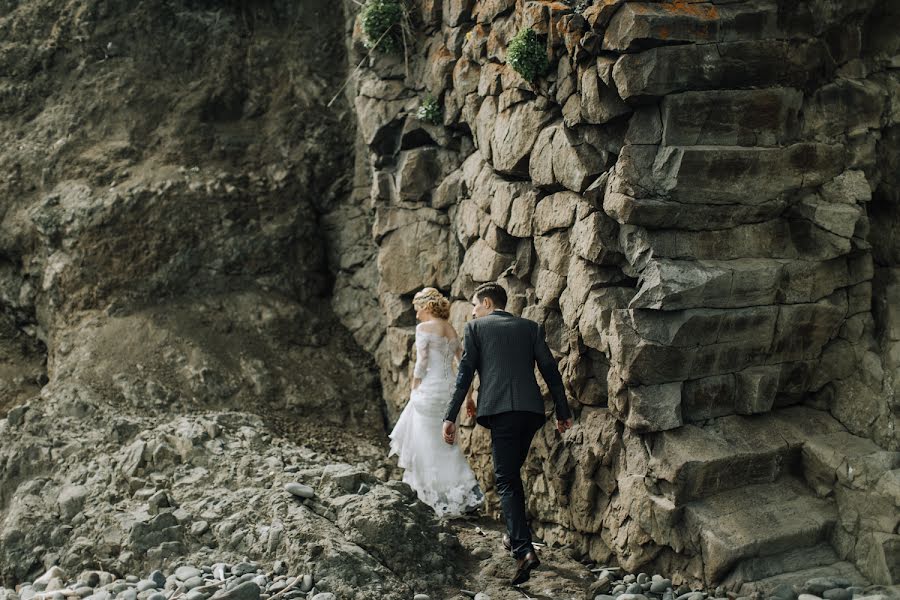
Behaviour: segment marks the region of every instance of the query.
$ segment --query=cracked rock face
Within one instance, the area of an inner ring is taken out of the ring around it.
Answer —
[[[123,569],[221,552],[237,563],[247,554],[311,564],[324,593],[395,598],[444,585],[457,546],[405,488],[308,452],[302,444],[376,457],[377,437],[407,403],[413,360],[411,295],[422,286],[439,286],[452,300],[451,320],[461,332],[476,285],[497,279],[510,290],[510,310],[542,324],[565,380],[579,426],[562,440],[549,425],[539,433],[525,470],[533,527],[544,542],[566,544],[578,556],[671,574],[673,584],[724,585],[737,593],[776,589],[795,573],[816,569],[884,584],[897,583],[899,305],[897,8],[887,1],[597,2],[576,7],[504,0],[426,2],[413,8],[409,56],[366,53],[353,20],[359,6],[277,1],[264,6],[148,5],[109,0],[31,0],[0,7],[0,140],[0,338],[3,424],[0,469],[1,575],[12,582],[36,575],[51,563]],[[546,38],[550,70],[529,84],[505,63],[506,44],[524,26]],[[488,432],[464,421],[461,440],[495,511]],[[443,106],[442,125],[419,123],[414,115],[427,94]],[[301,500],[284,487],[313,486],[315,496]],[[327,437],[321,423],[344,426],[346,435]]]
[[[567,544],[596,560],[677,570],[676,579],[740,586],[759,579],[775,586],[779,559],[792,572],[820,566],[826,558],[883,583],[897,582],[900,573],[883,565],[895,562],[896,522],[854,523],[852,504],[836,491],[820,503],[797,464],[807,437],[843,431],[893,453],[899,449],[895,320],[896,288],[897,169],[896,40],[885,23],[898,23],[897,9],[884,2],[799,4],[747,1],[724,3],[606,1],[549,10],[541,2],[446,4],[412,44],[441,58],[438,78],[423,53],[410,52],[408,73],[398,74],[398,57],[371,62],[359,69],[350,95],[372,101],[356,113],[364,133],[358,142],[355,192],[333,213],[374,222],[376,228],[336,242],[362,260],[351,267],[335,263],[335,308],[356,338],[376,359],[392,419],[407,401],[411,377],[412,293],[422,286],[438,286],[454,301],[451,319],[461,332],[471,293],[480,282],[498,280],[508,288],[512,312],[543,323],[579,419],[578,432],[562,440],[548,427],[536,440],[527,480],[533,524],[543,539]],[[787,558],[787,539],[775,539],[728,514],[745,509],[717,496],[734,491],[759,504],[770,494],[788,515],[809,505],[816,528],[787,518],[783,530],[800,546]],[[428,212],[429,229],[405,244],[451,260],[455,276],[422,267],[422,254],[399,250],[377,232],[381,214]],[[522,81],[505,62],[503,41],[526,26],[546,39],[550,70],[532,84]],[[414,113],[397,103],[430,95],[444,106],[444,129],[390,146],[371,141],[418,129]],[[431,192],[403,193],[410,152],[444,156]],[[464,421],[463,444],[487,491],[492,491],[488,433]],[[688,458],[658,455],[674,434],[689,448],[715,448],[687,469]],[[383,319],[381,330],[354,318],[359,310],[373,311],[375,297]],[[794,427],[797,406],[813,426],[806,432]],[[786,436],[783,444],[768,445],[767,427]],[[745,428],[750,451],[732,436],[733,427]],[[809,551],[835,530],[828,552]],[[746,478],[729,479],[726,471],[751,468]],[[670,485],[690,487],[691,494],[667,493]],[[675,468],[677,485],[656,467]],[[720,531],[703,533],[712,522],[726,523]],[[394,273],[404,273],[403,286],[393,285]],[[884,463],[882,473],[894,473],[899,465]],[[458,253],[446,251],[449,231]],[[354,37],[351,54],[365,54]],[[370,91],[390,87],[377,101]]]
[[[400,598],[447,583],[459,543],[404,483],[384,483],[363,469],[344,464],[326,464],[314,452],[271,434],[259,417],[223,411],[176,417],[144,417],[110,410],[96,401],[90,390],[73,385],[49,387],[41,401],[30,405],[17,427],[2,421],[2,504],[0,574],[5,582],[19,582],[55,562],[69,572],[91,567],[121,573],[140,571],[149,564],[169,566],[221,561],[238,563],[244,555],[270,564],[278,560],[312,575],[319,591],[330,591],[341,597]],[[315,490],[312,498],[295,497],[283,487],[302,482]],[[70,416],[76,404],[81,416]]]

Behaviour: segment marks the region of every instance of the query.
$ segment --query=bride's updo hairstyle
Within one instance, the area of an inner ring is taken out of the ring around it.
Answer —
[[[425,309],[432,315],[437,318],[448,319],[450,314],[450,301],[445,297],[436,289],[432,287],[426,287],[417,293],[414,297],[412,303],[416,310],[420,310]]]

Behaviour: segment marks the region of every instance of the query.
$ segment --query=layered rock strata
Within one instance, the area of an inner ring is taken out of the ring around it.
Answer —
[[[376,358],[392,420],[406,402],[410,382],[414,317],[408,300],[421,286],[435,285],[453,298],[452,321],[461,327],[472,291],[479,282],[498,280],[510,290],[510,310],[544,324],[580,425],[563,440],[548,426],[540,436],[527,468],[534,528],[546,541],[567,543],[598,561],[616,559],[629,569],[652,564],[687,581],[749,586],[775,585],[781,573],[828,568],[883,583],[898,583],[898,489],[892,484],[900,467],[896,381],[897,230],[898,74],[897,8],[886,2],[626,2],[614,0],[574,4],[533,0],[415,2],[405,56],[369,52],[358,23],[351,32],[351,63],[360,65],[351,88],[359,124],[354,192],[328,216],[337,311],[358,342]],[[545,39],[551,71],[527,82],[505,63],[509,38],[528,26]],[[488,432],[468,427],[462,441],[486,488],[491,490]],[[873,457],[864,487],[822,473],[855,459],[857,446]],[[443,124],[424,124],[414,115],[426,94],[441,100]],[[870,493],[877,499],[878,518],[861,519],[852,503]]]

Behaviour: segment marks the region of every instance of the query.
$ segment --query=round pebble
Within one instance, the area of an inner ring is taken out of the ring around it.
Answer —
[[[82,587],[77,587],[74,591],[76,595],[82,598],[85,598],[93,594],[93,588],[88,586],[80,586]],[[26,600],[26,597],[20,593],[20,597],[22,600]]]
[[[195,577],[199,577],[202,575],[202,571],[192,566],[183,566],[175,569],[175,576],[180,582],[185,582]]]
[[[308,574],[303,576],[302,581],[299,588],[301,592],[306,593],[312,590],[314,583],[312,575]]]
[[[285,490],[295,496],[303,498],[315,498],[315,492],[313,488],[309,486],[295,482],[285,484],[284,488]]]
[[[241,562],[233,566],[231,570],[232,575],[240,577],[249,574],[255,574],[258,569],[258,565],[254,563],[245,562]]]
[[[667,579],[662,579],[651,584],[650,591],[652,593],[661,594],[667,590],[672,585],[671,580]]]
[[[626,589],[625,594],[641,594],[643,591],[643,586],[639,583],[635,582],[630,584]]]
[[[158,570],[154,570],[148,577],[149,580],[156,584],[156,589],[161,589],[165,587],[166,581],[166,577]]]
[[[641,573],[639,574],[638,574],[636,579],[637,583],[643,584],[648,582],[649,580],[649,576],[645,573]]]
[[[629,574],[624,577],[622,581],[626,584],[630,584],[635,582],[637,578],[634,574]]]
[[[413,600],[430,600],[429,596],[425,594],[415,594]]]
[[[189,591],[199,587],[203,585],[204,581],[201,576],[198,575],[190,578],[184,581],[184,588]]]
[[[823,598],[826,600],[851,600],[853,597],[853,593],[847,589],[841,588],[832,588],[834,589],[826,590],[823,594]]]
[[[155,593],[149,596],[147,600],[167,600],[167,599],[166,595],[158,592]]]

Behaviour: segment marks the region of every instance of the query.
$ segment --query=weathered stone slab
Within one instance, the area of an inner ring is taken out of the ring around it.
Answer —
[[[471,10],[475,0],[443,0],[442,7],[442,17],[445,24],[450,27],[456,27],[471,19]]]
[[[569,229],[575,221],[577,205],[580,199],[579,195],[572,192],[560,192],[545,197],[539,202],[534,213],[533,230],[536,235],[542,235],[556,229]]]
[[[856,436],[848,432],[837,432],[810,437],[803,445],[803,454],[804,474],[808,482],[819,495],[828,496],[834,491],[836,484],[855,489],[866,489],[873,486],[889,471],[900,468],[900,452],[890,452],[882,449],[869,439]]]
[[[810,496],[803,483],[798,481],[789,480],[771,484],[761,484],[728,491],[687,505],[684,512],[685,524],[700,542],[700,550],[704,557],[704,576],[711,581],[720,581],[735,563],[744,558],[773,555],[801,546],[811,546],[826,540],[837,519],[836,509],[832,503]]]
[[[545,125],[552,117],[552,113],[539,107],[537,103],[533,101],[518,104],[507,110],[497,114],[493,125],[490,143],[494,169],[499,173],[514,175],[527,175],[530,155],[537,139]]]
[[[708,145],[741,146],[767,146],[784,145],[796,139],[799,132],[798,115],[804,95],[798,90],[787,88],[771,88],[758,90],[717,90],[666,95],[661,104],[661,115],[664,133],[661,142],[668,146]]]
[[[401,199],[411,201],[418,201],[426,199],[431,195],[435,181],[441,181],[443,177],[451,172],[454,165],[448,152],[435,147],[421,147],[399,153],[396,188]]]
[[[839,79],[820,88],[804,106],[803,133],[808,137],[822,136],[831,137],[847,132],[856,132],[880,128],[882,116],[887,100],[887,95],[884,89],[872,82],[843,79]]]
[[[538,268],[535,272],[532,283],[535,289],[535,294],[541,306],[548,307],[554,307],[558,306],[559,298],[566,285],[566,278],[553,271]]]
[[[685,382],[683,388],[682,412],[685,422],[694,422],[725,415],[766,413],[772,409],[779,386],[783,367],[778,365],[751,367],[742,371]]]
[[[489,162],[493,159],[492,148],[492,141],[497,120],[497,103],[495,97],[489,96],[481,102],[474,120],[470,122],[472,129],[475,144],[478,149],[482,159]]]
[[[763,0],[730,4],[722,4],[714,2],[627,2],[614,16],[605,32],[603,49],[619,52],[632,52],[656,46],[689,42],[700,43],[734,40],[744,40],[786,37],[780,34],[776,3]]]
[[[803,407],[751,417],[735,415],[723,417],[706,426],[686,425],[679,429],[653,435],[653,452],[649,464],[649,470],[663,495],[678,505],[746,485],[768,483],[773,482],[797,461],[803,441],[810,436],[830,433],[840,428],[840,424],[827,413]]]
[[[584,192],[596,178],[608,168],[611,158],[610,154],[593,146],[561,123],[543,129],[538,139],[530,159],[529,173],[534,185],[550,187],[561,187],[578,192]]]
[[[613,119],[630,113],[632,109],[623,101],[615,91],[600,80],[596,66],[591,64],[581,76],[580,97],[580,117],[583,122],[593,124],[603,124]]]
[[[778,201],[784,193],[798,188],[819,185],[828,181],[841,172],[844,152],[841,146],[820,144],[796,144],[783,148],[752,148],[701,146],[677,147],[659,147],[657,152],[653,146],[625,146],[616,165],[614,176],[610,178],[604,206],[608,213],[621,222],[633,222],[633,210],[648,203],[642,203],[636,207],[629,199],[671,200],[684,204],[717,204],[759,206]],[[669,204],[666,212],[677,214]],[[644,218],[660,218],[660,213]]]
[[[731,308],[769,304],[815,302],[831,294],[837,289],[850,286],[872,277],[872,269],[869,261],[861,261],[861,257],[841,257],[821,262],[770,259],[739,259],[731,261],[689,260],[682,261],[666,259],[650,260],[642,272],[641,286],[629,307],[673,310],[702,307],[717,308]]]
[[[534,244],[537,257],[537,263],[540,267],[554,272],[564,277],[568,273],[570,256],[570,236],[568,231],[558,230],[547,235],[534,236]]]
[[[459,263],[457,247],[448,227],[437,223],[426,217],[419,220],[410,219],[408,223],[391,228],[380,241],[377,263],[381,278],[382,285],[386,291],[398,294],[407,294],[427,285],[445,289],[450,287],[457,274]],[[414,214],[420,211],[405,211]]]
[[[734,204],[757,205],[774,199],[789,190],[823,184],[841,172],[844,153],[841,146],[803,143],[781,148],[683,147],[661,147],[655,158],[652,171],[657,193],[684,203]]]
[[[613,413],[629,428],[639,432],[649,432],[662,431],[679,428],[682,424],[681,407],[681,382],[657,385],[637,386],[621,386],[610,398],[610,407]]]
[[[718,33],[721,22],[720,10],[712,3],[676,3],[627,2],[616,12],[605,31],[602,48],[606,50],[617,52],[632,52],[673,43],[718,41]]]
[[[467,57],[461,57],[455,64],[453,68],[452,75],[453,86],[456,93],[463,97],[467,95],[478,91],[481,77],[481,66],[477,63]]]
[[[776,199],[756,205],[722,205],[688,204],[657,198],[638,198],[608,189],[604,197],[604,211],[618,223],[644,226],[649,228],[694,231],[717,230],[722,231],[750,223],[757,223],[771,219],[781,214],[787,205],[785,199]],[[618,178],[614,176],[610,178],[612,186],[616,184]]]
[[[827,260],[848,254],[849,242],[845,239],[825,231],[807,221],[791,221],[784,218],[706,231],[689,231],[674,229],[645,229],[624,225],[620,232],[620,246],[626,255],[633,258],[652,250],[653,255],[661,258],[725,260],[737,260],[747,256],[747,248],[753,248],[754,255],[761,258],[819,260]]]
[[[829,79],[836,67],[822,41],[796,42],[765,40],[660,47],[635,54],[622,55],[613,69],[613,77],[622,99],[662,96],[675,92],[694,90],[783,86],[805,89],[819,81]]]
[[[791,214],[807,220],[821,228],[838,236],[849,239],[853,237],[863,213],[860,206],[843,202],[829,202],[816,195],[809,195],[792,207]]]
[[[847,307],[846,294],[838,293],[816,303],[791,305],[750,307],[739,309],[693,309],[675,312],[644,310],[616,310],[612,312],[609,340],[611,363],[626,384],[645,385],[687,380],[739,371],[754,366],[816,359],[822,348],[837,332],[846,315]]]
[[[512,264],[515,257],[499,253],[483,239],[477,239],[465,254],[460,271],[470,275],[474,281],[479,283],[483,282],[494,281]]]
[[[527,189],[522,191],[522,193],[514,198],[510,210],[510,217],[506,228],[509,233],[516,237],[523,238],[530,237],[533,232],[533,217],[538,200],[538,195],[536,190],[529,185]]]
[[[585,217],[576,221],[572,229],[571,237],[573,251],[579,256],[598,264],[612,264],[620,256],[618,242],[618,228],[616,223],[602,211],[592,211]]]

